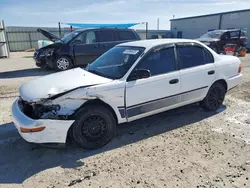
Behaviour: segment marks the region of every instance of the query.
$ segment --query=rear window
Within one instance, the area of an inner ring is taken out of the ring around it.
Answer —
[[[117,34],[118,40],[130,40],[137,39],[135,35],[132,31],[119,31],[118,29]]]
[[[101,30],[100,33],[100,42],[106,42],[115,41],[115,32],[112,30]]]

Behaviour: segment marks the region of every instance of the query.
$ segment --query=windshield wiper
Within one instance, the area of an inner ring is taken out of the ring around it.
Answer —
[[[88,70],[87,71],[95,74],[106,78],[113,79],[117,79],[114,77],[110,77],[112,76],[105,75],[97,71],[92,69],[91,71],[90,69]]]
[[[97,71],[92,69],[91,71],[89,68],[88,72],[90,72],[100,76],[105,77],[103,74]]]

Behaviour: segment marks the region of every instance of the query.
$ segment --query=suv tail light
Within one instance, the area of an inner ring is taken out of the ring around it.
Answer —
[[[240,62],[238,69],[238,73],[241,73],[242,69],[242,64]]]

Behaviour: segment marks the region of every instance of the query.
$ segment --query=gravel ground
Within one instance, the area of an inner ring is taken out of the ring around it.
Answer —
[[[18,87],[25,81],[35,77],[51,73],[51,71],[44,71],[35,67],[30,53],[14,53],[10,59],[0,59],[0,178],[0,187],[49,187],[53,188],[70,187],[101,187],[105,188],[116,187],[161,187],[206,188],[219,187],[233,188],[250,187],[250,87],[250,55],[242,58],[244,75],[242,84],[227,94],[224,104],[216,113],[206,112],[197,105],[191,105],[119,126],[115,139],[105,147],[97,150],[85,151],[71,144],[65,149],[49,149],[30,144],[21,139],[12,122],[10,110],[11,104],[18,95]]]

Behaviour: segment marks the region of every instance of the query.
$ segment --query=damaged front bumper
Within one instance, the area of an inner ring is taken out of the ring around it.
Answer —
[[[74,122],[74,120],[61,120],[39,119],[33,119],[24,114],[19,103],[19,99],[18,99],[13,103],[12,108],[12,114],[14,123],[19,133],[22,137],[22,138],[28,142],[35,143],[66,143],[67,133],[70,127]]]

